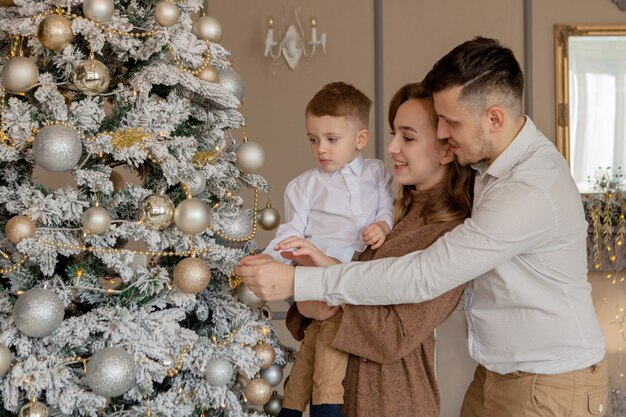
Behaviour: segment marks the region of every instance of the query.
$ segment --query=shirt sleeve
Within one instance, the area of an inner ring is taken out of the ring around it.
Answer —
[[[376,214],[375,222],[384,221],[388,224],[390,231],[393,227],[393,194],[391,184],[392,186],[392,176],[384,167],[381,162],[380,170],[381,168],[381,174],[378,181],[379,198],[378,201],[378,210]]]
[[[346,304],[363,305],[387,305],[423,302],[434,298],[479,276],[525,251],[536,250],[551,242],[557,230],[556,213],[553,202],[543,191],[524,183],[510,181],[494,185],[485,191],[480,203],[474,210],[472,217],[439,239],[424,251],[411,253],[399,258],[387,258],[369,262],[356,262],[321,268],[296,267],[294,289],[296,301],[320,300],[332,305]]]
[[[292,181],[287,185],[284,196],[285,216],[285,222],[280,225],[273,240],[267,245],[263,253],[268,254],[278,261],[289,265],[291,261],[282,257],[279,252],[274,250],[274,247],[282,240],[290,236],[297,236],[303,238],[306,230],[310,207],[308,199],[306,195],[301,188],[296,179]]]

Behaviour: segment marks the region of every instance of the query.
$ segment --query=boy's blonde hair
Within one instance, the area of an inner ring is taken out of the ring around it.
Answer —
[[[369,114],[372,101],[363,93],[351,84],[343,82],[333,82],[326,85],[320,90],[315,95],[309,102],[305,111],[305,115],[342,117],[351,118],[359,122],[361,129],[367,129],[369,124]]]

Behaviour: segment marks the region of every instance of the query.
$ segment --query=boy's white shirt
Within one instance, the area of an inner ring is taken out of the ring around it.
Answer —
[[[327,255],[344,262],[350,262],[355,251],[360,252],[366,248],[361,238],[361,232],[366,226],[379,221],[385,221],[391,230],[392,226],[393,196],[391,188],[392,177],[385,169],[382,161],[375,159],[365,159],[360,153],[359,156],[335,172],[329,173],[319,168],[310,170],[298,176],[287,185],[285,192],[285,222],[280,225],[273,240],[267,246],[264,253],[269,254],[275,259],[287,264],[291,261],[281,257],[279,252],[273,250],[277,243],[290,236],[297,236],[309,240]]]

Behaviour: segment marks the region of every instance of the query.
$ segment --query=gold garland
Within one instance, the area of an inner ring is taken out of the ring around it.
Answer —
[[[205,53],[205,57],[202,65],[198,68],[192,70],[184,66],[181,62],[179,58],[174,51],[172,44],[168,44],[168,50],[173,61],[176,66],[181,70],[191,75],[196,76],[199,74],[210,65],[210,59],[211,57],[209,47],[211,41],[206,41],[207,48]]]

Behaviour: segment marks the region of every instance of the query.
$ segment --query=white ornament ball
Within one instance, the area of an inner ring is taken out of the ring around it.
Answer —
[[[94,206],[85,211],[82,216],[82,224],[84,229],[89,233],[99,235],[105,233],[109,229],[111,222],[111,217],[109,213],[104,207]]]
[[[10,368],[12,361],[12,354],[10,350],[7,346],[0,342],[0,378],[5,376]]]
[[[105,64],[95,59],[87,59],[78,64],[73,71],[72,79],[75,86],[84,93],[89,95],[102,93],[108,88],[110,81],[110,75],[108,69]]]
[[[39,70],[36,64],[31,59],[23,57],[13,57],[6,62],[2,68],[2,77],[5,88],[12,93],[22,93],[30,90],[39,82]]]
[[[169,27],[174,25],[179,22],[180,14],[180,10],[176,4],[170,1],[161,1],[156,5],[154,13],[155,19],[160,26],[165,27]]]
[[[185,183],[188,188],[191,195],[195,196],[202,193],[206,187],[206,179],[201,172],[195,172],[191,180]]]
[[[209,384],[213,386],[221,386],[229,384],[234,375],[234,366],[227,360],[220,358],[216,358],[208,361],[207,366],[205,372],[205,376]]]
[[[31,401],[22,407],[19,412],[18,417],[48,417],[49,413],[48,409],[46,405],[38,401]]]
[[[265,305],[266,301],[260,298],[250,290],[246,284],[242,282],[237,289],[237,296],[240,301],[252,308],[259,308]]]
[[[85,0],[83,3],[83,12],[84,16],[97,22],[102,23],[108,22],[111,18],[114,12],[114,7],[113,0]]]
[[[261,370],[260,373],[261,378],[267,380],[269,384],[273,387],[278,386],[281,382],[283,378],[283,367],[275,363],[269,367]]]
[[[51,125],[40,130],[35,137],[32,149],[33,157],[36,163],[43,168],[49,171],[56,172],[68,171],[74,168],[81,158],[82,152],[82,144],[80,136],[72,129],[61,125]]]
[[[38,338],[49,336],[59,327],[63,320],[64,316],[64,305],[56,293],[51,290],[39,288],[33,288],[18,297],[13,308],[13,318],[16,326],[19,331],[28,336]]]
[[[245,91],[243,80],[238,73],[231,68],[221,68],[217,70],[218,74],[219,84],[229,93],[236,97],[240,101],[238,102],[243,102],[244,95]]]
[[[136,383],[136,366],[132,355],[120,348],[116,347],[107,347],[95,353],[89,360],[87,367],[86,378],[86,382],[93,392],[97,394],[108,398],[122,395],[132,388]]]
[[[213,17],[209,16],[202,16],[194,23],[192,27],[192,31],[198,38],[198,39],[211,41],[212,42],[220,42],[222,37],[223,33],[222,27],[218,20]]]
[[[253,380],[248,384],[244,390],[244,394],[246,398],[251,405],[258,406],[262,406],[270,400],[272,393],[271,387],[268,382],[262,379],[257,378]]]
[[[237,148],[235,152],[237,156],[236,165],[243,173],[253,174],[258,172],[262,167],[264,163],[264,152],[262,147],[257,143],[248,141],[243,143]]]
[[[188,234],[197,234],[205,231],[210,224],[210,220],[211,214],[208,205],[204,202],[195,198],[183,200],[176,208],[174,216],[174,221],[179,230]]]
[[[282,408],[282,403],[283,397],[274,391],[272,395],[268,402],[263,405],[263,411],[268,415],[274,417],[278,416]]]
[[[262,229],[267,231],[276,229],[280,224],[281,217],[279,213],[276,209],[272,208],[269,203],[264,209],[260,210],[258,214],[257,221],[259,225]]]

